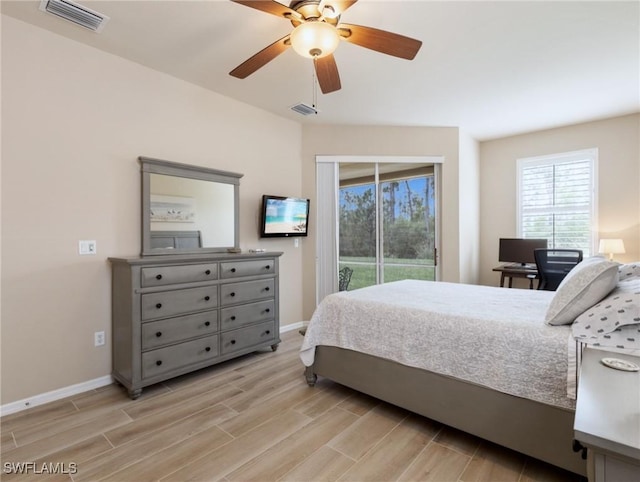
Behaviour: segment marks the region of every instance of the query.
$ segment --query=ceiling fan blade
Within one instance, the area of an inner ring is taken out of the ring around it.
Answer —
[[[411,60],[415,57],[421,46],[422,42],[418,40],[390,32],[369,27],[349,24],[339,24],[338,29],[343,39],[347,41],[369,49],[404,59]]]
[[[289,36],[288,34],[262,50],[238,66],[229,73],[232,76],[242,79],[247,77],[265,65],[290,47]]]
[[[300,15],[296,11],[274,0],[230,0],[236,3],[252,8],[287,19],[291,16],[298,18]]]
[[[315,59],[314,63],[316,74],[320,88],[324,95],[341,89],[341,84],[336,62],[333,55],[329,55],[324,57]]]

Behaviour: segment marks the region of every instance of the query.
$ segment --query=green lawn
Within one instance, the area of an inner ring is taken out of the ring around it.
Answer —
[[[384,281],[387,282],[405,279],[435,280],[435,270],[433,266],[428,266],[426,262],[433,263],[429,260],[393,259],[387,259],[384,270]],[[351,290],[373,285],[376,281],[375,272],[375,265],[371,264],[365,265],[356,263],[361,262],[372,262],[372,258],[342,257],[339,263],[339,269],[347,266],[354,270],[347,290]],[[391,266],[387,263],[399,264],[406,263],[410,263],[415,266]]]

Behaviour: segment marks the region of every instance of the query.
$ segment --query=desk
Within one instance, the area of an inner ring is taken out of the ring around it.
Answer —
[[[504,265],[493,268],[493,271],[501,273],[500,287],[504,287],[504,281],[507,276],[509,279],[509,288],[512,288],[513,278],[525,278],[529,279],[529,289],[533,289],[533,280],[539,278],[537,268],[530,266],[520,267],[508,265]]]

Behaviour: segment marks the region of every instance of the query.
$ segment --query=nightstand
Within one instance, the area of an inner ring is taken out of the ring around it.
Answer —
[[[631,372],[612,369],[602,364],[601,359],[607,357],[616,358],[640,364],[640,357],[620,354],[586,347],[583,354],[574,425],[575,439],[588,449],[588,470],[589,482],[637,482],[640,478],[640,372]]]

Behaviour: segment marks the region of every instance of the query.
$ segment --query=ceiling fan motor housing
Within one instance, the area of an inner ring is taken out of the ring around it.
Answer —
[[[319,11],[320,0],[293,0],[290,5],[291,9],[299,13],[305,20],[316,19],[322,17],[322,12]],[[328,23],[334,26],[338,24],[340,15],[330,17],[326,16],[322,18],[322,22]],[[295,27],[303,23],[298,19],[291,17],[290,20]],[[329,5],[329,6],[333,11],[333,7]]]

